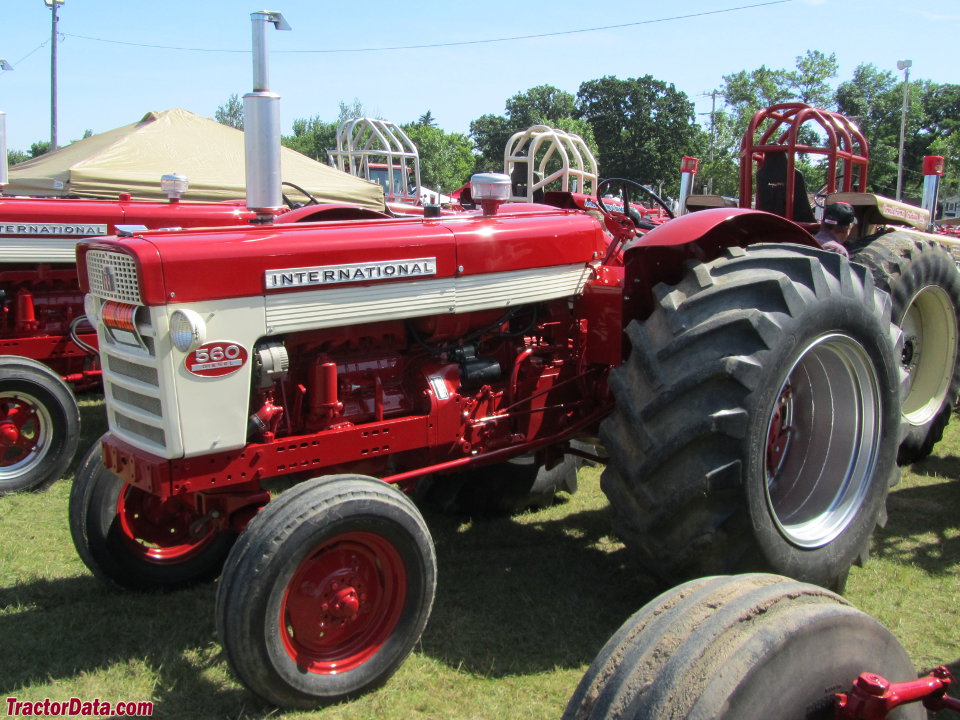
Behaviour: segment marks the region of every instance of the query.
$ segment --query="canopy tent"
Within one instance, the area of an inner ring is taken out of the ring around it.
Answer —
[[[6,195],[65,196],[115,198],[120,192],[129,192],[134,199],[165,199],[160,187],[161,176],[172,172],[189,177],[189,189],[183,199],[190,201],[218,201],[245,198],[244,132],[179,108],[148,113],[138,122],[89,137],[10,168],[9,183],[3,190]],[[378,185],[352,176],[284,147],[281,151],[281,176],[283,181],[297,184],[322,202],[342,202],[383,210],[383,189]],[[284,185],[284,194],[295,200],[306,201],[301,194]]]

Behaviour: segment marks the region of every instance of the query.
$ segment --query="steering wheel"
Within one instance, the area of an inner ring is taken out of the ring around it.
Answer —
[[[636,190],[641,190],[661,208],[662,208],[669,218],[673,219],[675,215],[665,200],[648,188],[633,180],[625,178],[609,178],[600,182],[597,187],[597,199],[599,204],[604,207],[602,198],[604,189],[609,185],[619,184],[624,202],[624,214],[629,215],[630,213],[628,188],[632,188]]]
[[[310,200],[304,205],[315,205],[320,204],[318,199],[313,196],[313,195],[295,183],[283,181],[280,186],[288,186],[294,189]],[[293,202],[287,195],[282,194],[283,202],[291,209],[304,206],[303,204]]]

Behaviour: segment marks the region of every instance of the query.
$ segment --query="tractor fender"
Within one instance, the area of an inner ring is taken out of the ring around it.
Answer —
[[[639,247],[659,247],[685,245],[691,243],[698,244],[704,251],[713,246],[718,249],[737,245],[741,246],[763,242],[783,242],[800,244],[812,247],[820,247],[812,235],[800,226],[778,215],[758,210],[738,208],[715,208],[684,215],[661,225],[647,233],[631,240],[624,248],[625,254]]]
[[[719,256],[726,248],[736,246],[742,247],[759,243],[783,243],[796,244],[819,249],[821,245],[804,228],[780,216],[762,211],[738,208],[715,208],[680,216],[630,240],[623,248],[624,287],[629,289],[624,298],[624,318],[645,319],[653,309],[653,287],[658,283],[674,284],[680,281],[687,261],[709,262]]]

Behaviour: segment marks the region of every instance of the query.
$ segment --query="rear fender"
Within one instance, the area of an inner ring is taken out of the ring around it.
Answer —
[[[658,283],[676,284],[682,277],[687,261],[707,262],[717,257],[725,248],[762,243],[789,243],[819,248],[819,244],[810,233],[798,225],[777,215],[757,210],[734,208],[716,208],[681,216],[629,241],[623,249],[625,272],[625,319],[645,319],[654,309],[652,289]]]

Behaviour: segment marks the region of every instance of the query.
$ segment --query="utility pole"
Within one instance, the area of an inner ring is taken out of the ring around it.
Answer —
[[[58,149],[57,130],[57,29],[58,19],[57,10],[58,6],[63,4],[66,0],[44,0],[45,5],[51,9],[51,129],[50,152]]]
[[[909,70],[912,65],[912,61],[908,59],[897,62],[897,68],[904,71],[904,90],[899,149],[897,182],[896,191],[896,201],[902,201],[902,188],[904,157],[905,136],[907,116],[909,104]]]

